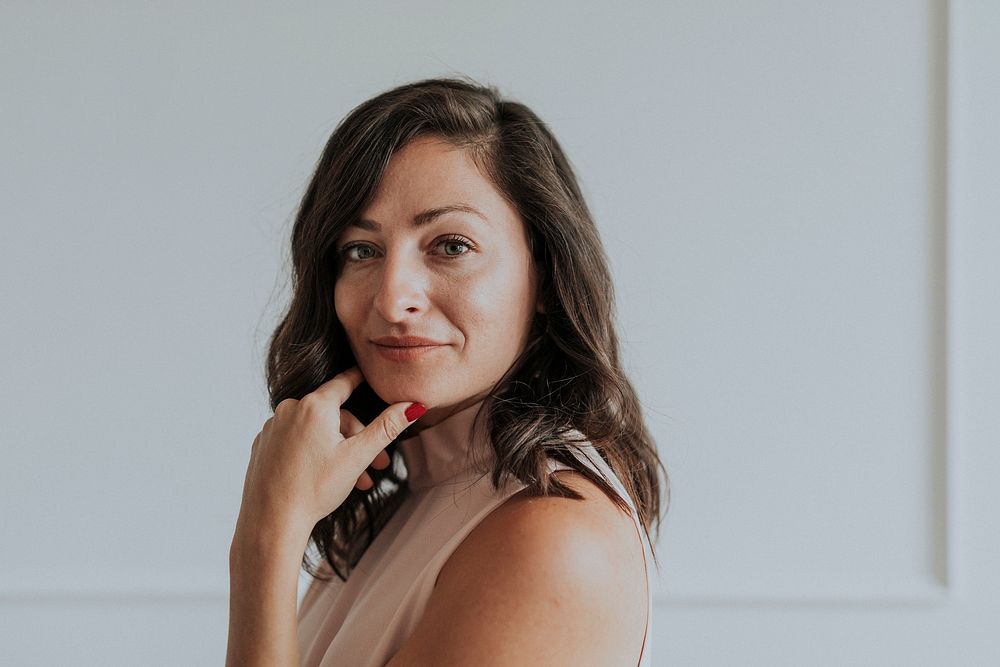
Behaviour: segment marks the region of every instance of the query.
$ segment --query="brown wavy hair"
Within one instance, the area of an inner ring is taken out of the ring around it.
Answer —
[[[616,473],[635,505],[648,539],[655,518],[657,536],[669,497],[669,479],[644,420],[639,399],[620,362],[612,280],[602,243],[567,157],[547,125],[524,104],[502,97],[495,86],[484,86],[465,76],[425,79],[396,87],[359,104],[339,123],[328,140],[301,201],[291,233],[292,300],[269,342],[266,375],[272,410],[285,398],[299,399],[356,362],[335,311],[332,288],[339,272],[334,242],[371,200],[392,155],[414,137],[432,135],[467,151],[483,174],[518,212],[528,231],[530,249],[542,275],[539,287],[545,312],[536,314],[529,343],[484,400],[477,418],[486,414],[488,435],[496,455],[491,478],[496,489],[513,476],[528,486],[529,493],[582,499],[571,488],[546,474],[548,457],[559,460],[593,481],[626,513],[629,507],[608,482],[581,463],[570,452],[581,441],[568,432],[578,430]],[[337,576],[345,580],[372,541],[410,492],[397,439],[386,448],[393,463],[384,470],[367,469],[375,484],[367,492],[354,488],[341,506],[314,526],[309,540]],[[366,424],[389,406],[364,382],[343,406]],[[314,577],[326,580],[306,550],[302,567]]]

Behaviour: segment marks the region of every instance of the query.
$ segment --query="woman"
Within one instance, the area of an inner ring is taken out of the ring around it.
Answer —
[[[531,110],[465,78],[423,80],[389,90],[353,109],[330,137],[298,212],[292,235],[293,298],[271,341],[267,371],[273,414],[253,444],[231,555],[231,602],[228,664],[333,665],[649,665],[651,524],[659,531],[661,494],[668,502],[668,479],[642,417],[639,401],[619,362],[611,278],[600,239],[566,156],[544,123]],[[303,565],[315,579],[296,610],[297,575]],[[317,568],[305,551],[312,544],[323,562]]]

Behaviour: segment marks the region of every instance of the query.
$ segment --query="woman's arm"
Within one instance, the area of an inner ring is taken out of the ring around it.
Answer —
[[[369,465],[382,469],[391,463],[385,448],[411,423],[427,411],[421,403],[397,403],[389,406],[366,427],[342,406],[365,378],[355,365],[299,399],[286,398],[279,403],[252,443],[240,510],[230,551],[230,620],[226,666],[298,666],[297,619],[297,597],[298,575],[313,526],[340,506],[354,487],[365,491],[374,485],[366,470]]]
[[[301,536],[301,530],[291,530],[247,522],[241,525],[238,521],[230,552],[230,615],[226,667],[239,667],[259,665],[299,667],[300,661],[297,639],[297,592],[299,571],[309,535]]]

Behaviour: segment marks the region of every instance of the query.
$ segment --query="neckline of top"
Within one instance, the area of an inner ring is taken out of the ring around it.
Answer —
[[[411,489],[421,489],[435,486],[462,473],[491,462],[494,457],[486,429],[485,415],[476,418],[483,405],[483,399],[454,412],[435,424],[421,428],[408,428],[398,437],[398,445],[407,469],[407,480]],[[413,426],[419,427],[419,419]]]

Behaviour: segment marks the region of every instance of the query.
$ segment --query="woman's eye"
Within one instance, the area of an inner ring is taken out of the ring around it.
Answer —
[[[364,244],[353,244],[345,247],[341,249],[340,254],[350,261],[358,261],[370,258],[369,254],[365,256],[363,251],[370,251],[372,250],[371,246]],[[359,257],[350,254],[355,250],[362,251],[363,256]]]
[[[446,248],[453,248],[456,246],[463,246],[469,250],[473,249],[471,243],[465,239],[461,238],[447,238],[438,243]],[[446,256],[453,257],[464,255],[468,251],[462,251],[453,253],[445,251]]]

